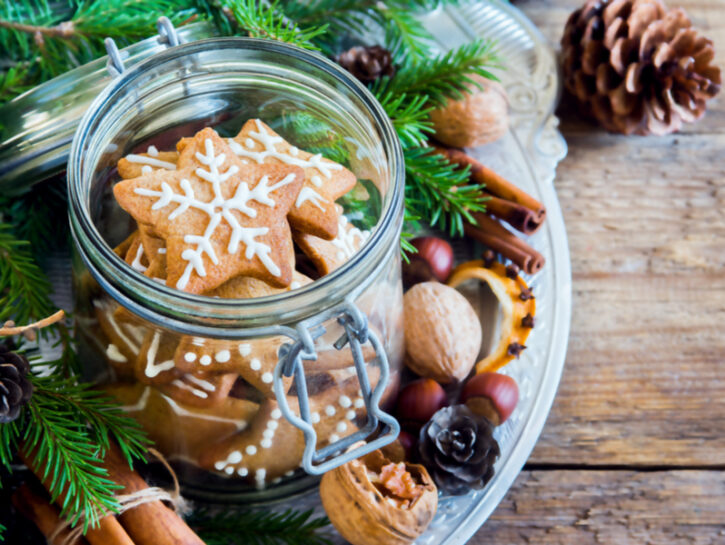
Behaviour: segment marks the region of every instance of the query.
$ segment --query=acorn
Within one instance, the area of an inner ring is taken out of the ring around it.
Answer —
[[[403,427],[417,432],[438,410],[448,404],[446,393],[440,384],[430,378],[423,378],[410,383],[401,390],[398,398],[396,414]]]
[[[499,425],[506,421],[515,409],[519,399],[519,389],[514,379],[506,375],[493,372],[485,372],[476,375],[467,381],[461,393],[460,399],[461,403],[465,403],[472,412],[486,417],[495,425]]]

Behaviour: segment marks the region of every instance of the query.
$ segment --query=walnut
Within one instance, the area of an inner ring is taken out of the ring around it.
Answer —
[[[504,87],[497,82],[473,74],[470,78],[481,85],[480,89],[475,86],[469,86],[469,90],[461,100],[449,100],[446,105],[435,110],[430,113],[430,120],[433,124],[435,131],[435,138],[443,144],[456,148],[471,147],[486,144],[499,139],[507,132],[509,124],[508,107],[508,99]]]
[[[437,505],[437,488],[423,466],[405,463],[393,463],[378,450],[326,473],[323,477],[320,486],[320,493],[325,511],[333,525],[343,537],[353,545],[409,545],[424,532],[436,513]]]

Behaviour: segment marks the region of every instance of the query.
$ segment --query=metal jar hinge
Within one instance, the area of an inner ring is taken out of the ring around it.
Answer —
[[[125,71],[124,60],[127,55],[121,52],[112,38],[105,38],[104,42],[108,57],[107,67],[110,74],[114,78],[122,74]],[[164,44],[168,47],[174,47],[182,43],[175,28],[171,22],[167,17],[161,17],[157,20],[158,40],[160,44]]]
[[[296,328],[298,339],[284,345],[279,350],[279,360],[274,373],[274,390],[280,409],[287,420],[304,433],[305,447],[301,466],[309,474],[320,475],[347,462],[371,452],[394,441],[400,432],[400,426],[396,419],[380,409],[379,402],[389,381],[389,364],[384,348],[374,332],[369,329],[366,316],[351,302],[346,302],[301,323]],[[313,426],[304,368],[304,361],[314,361],[317,357],[314,345],[315,339],[324,334],[325,330],[321,324],[335,317],[345,332],[333,345],[336,350],[343,350],[348,345],[351,352],[367,414],[366,424],[356,432],[317,450],[317,435]],[[369,341],[375,351],[375,358],[380,369],[380,377],[374,389],[371,385],[361,346]],[[287,401],[283,377],[294,377],[299,405],[299,416],[292,411]],[[361,441],[366,441],[375,434],[375,439],[348,450],[352,446]]]

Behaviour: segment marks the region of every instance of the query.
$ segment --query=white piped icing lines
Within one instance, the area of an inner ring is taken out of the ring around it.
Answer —
[[[224,141],[212,129],[204,129],[184,146],[176,171],[161,170],[130,180],[122,181],[114,187],[114,193],[120,205],[140,223],[150,225],[156,235],[165,240],[167,252],[167,284],[192,293],[208,292],[235,276],[254,276],[278,287],[287,287],[291,281],[293,252],[289,228],[284,218],[300,192],[304,176],[303,170],[281,165],[243,165]]]

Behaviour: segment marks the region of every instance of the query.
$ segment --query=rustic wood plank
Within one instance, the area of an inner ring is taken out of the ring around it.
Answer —
[[[633,471],[525,471],[519,477],[514,487],[482,529],[469,541],[470,545],[513,544],[562,545],[712,545],[725,543],[725,503],[721,500],[725,493],[725,471],[709,471],[637,472]]]
[[[725,464],[725,383],[722,370],[725,352],[725,246],[725,99],[714,100],[706,118],[675,136],[646,138],[609,135],[581,117],[567,100],[559,111],[563,130],[571,151],[558,170],[556,184],[567,224],[574,276],[574,316],[566,369],[552,414],[530,462],[538,464],[553,464],[714,466]],[[718,0],[684,0],[679,2],[716,43],[719,65],[725,65],[725,3]],[[532,0],[517,3],[553,41],[558,41],[568,14],[580,4],[579,0]]]

